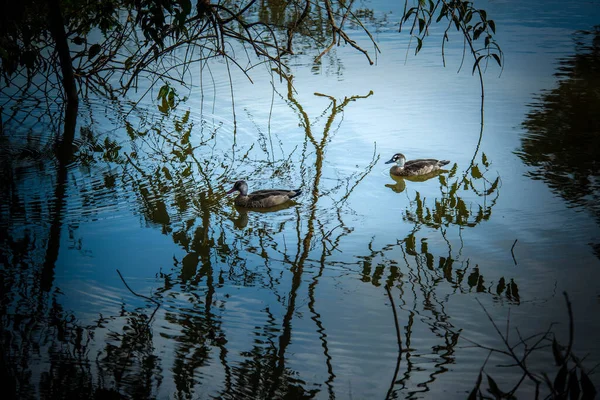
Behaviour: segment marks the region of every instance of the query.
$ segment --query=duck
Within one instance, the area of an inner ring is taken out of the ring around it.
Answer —
[[[419,159],[406,161],[406,157],[401,153],[396,153],[385,164],[396,163],[396,165],[392,166],[390,170],[390,174],[396,176],[417,176],[426,175],[439,170],[444,166],[451,162],[447,160],[427,159]]]
[[[233,188],[226,193],[230,194],[236,191],[240,193],[238,195],[235,199],[235,205],[245,208],[269,208],[278,206],[300,195],[302,190],[298,189],[293,190],[277,189],[273,189],[259,190],[248,194],[248,185],[244,180],[235,181]]]

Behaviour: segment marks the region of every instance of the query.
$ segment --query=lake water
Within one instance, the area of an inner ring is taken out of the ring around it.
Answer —
[[[486,69],[483,131],[481,135],[481,87],[468,56],[461,70],[462,39],[454,34],[446,46],[446,67],[442,67],[440,27],[435,26],[417,57],[407,32],[397,33],[397,21],[404,5],[374,0],[360,5],[374,10],[378,24],[369,26],[381,50],[374,66],[349,46],[337,47],[315,66],[313,49],[289,58],[290,70],[285,78],[263,65],[250,71],[251,82],[234,66],[218,60],[190,71],[192,90],[178,88],[178,102],[168,110],[161,110],[156,88],[136,105],[140,92],[120,101],[91,96],[81,104],[77,121],[75,160],[62,167],[48,145],[60,124],[41,116],[44,105],[26,101],[18,106],[31,116],[6,122],[11,107],[4,105],[2,146],[1,263],[3,371],[21,398],[90,397],[100,387],[133,398],[467,398],[482,367],[506,392],[516,385],[523,373],[509,356],[486,349],[507,349],[488,315],[512,344],[551,328],[561,345],[569,342],[569,316],[564,291],[571,301],[574,325],[573,350],[598,388],[600,312],[600,194],[599,137],[600,3],[488,1],[480,5],[496,23],[496,39],[506,55],[504,69],[490,63]],[[254,190],[278,187],[303,189],[296,202],[272,212],[243,211],[225,193],[241,178]],[[447,172],[426,180],[393,179],[385,162],[398,151],[412,158],[450,159]],[[529,355],[527,369],[554,379],[558,370],[548,346]],[[532,398],[536,386],[527,378],[517,392],[518,398]],[[351,29],[352,38],[372,52],[367,35]]]

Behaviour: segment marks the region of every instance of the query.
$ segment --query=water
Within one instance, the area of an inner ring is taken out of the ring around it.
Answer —
[[[500,349],[504,346],[486,312],[504,333],[510,319],[510,340],[545,332],[551,322],[561,344],[568,343],[568,313],[563,291],[568,293],[575,321],[574,350],[589,371],[600,361],[600,347],[592,332],[599,328],[599,243],[597,142],[597,93],[583,89],[597,86],[598,59],[591,47],[593,35],[575,34],[580,30],[591,30],[600,20],[599,4],[493,2],[481,4],[494,19],[506,61],[503,71],[490,64],[485,75],[485,121],[480,146],[480,87],[468,64],[459,71],[462,40],[451,36],[443,69],[436,29],[417,57],[391,17],[402,11],[383,1],[370,4],[379,14],[392,9],[392,14],[373,31],[382,51],[373,67],[348,46],[338,47],[315,68],[308,54],[289,58],[293,78],[286,80],[264,67],[251,70],[252,83],[234,67],[231,86],[224,62],[215,61],[208,70],[191,70],[196,85],[190,92],[178,87],[179,104],[165,113],[148,96],[133,109],[129,101],[113,102],[92,96],[81,106],[77,124],[77,152],[67,166],[52,154],[52,120],[7,123],[2,163],[2,331],[4,376],[13,376],[21,397],[51,397],[58,391],[82,397],[102,388],[136,398],[280,397],[353,398],[465,398],[474,386],[489,351],[471,344]],[[247,180],[251,190],[273,187],[303,187],[304,193],[296,203],[275,212],[244,212],[225,193],[238,178]],[[451,159],[449,172],[424,181],[392,179],[384,162],[399,150],[411,158]],[[484,368],[507,391],[522,377],[519,369],[497,367],[512,360],[495,353]],[[527,363],[532,372],[557,375],[550,349],[536,350]],[[517,393],[524,398],[533,397],[534,386],[527,380]],[[368,47],[368,37],[352,30],[356,41]],[[576,56],[587,60],[591,72],[577,65]],[[571,104],[580,113],[566,113]],[[589,375],[598,387],[597,374]]]

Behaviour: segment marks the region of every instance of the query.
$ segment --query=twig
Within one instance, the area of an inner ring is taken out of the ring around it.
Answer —
[[[136,296],[141,297],[153,302],[158,305],[160,306],[160,303],[154,299],[151,298],[147,296],[135,293],[126,282],[123,277],[119,270],[118,269],[116,270],[124,284],[130,292]]]
[[[515,265],[517,265],[517,262],[513,251],[516,244],[518,240],[519,239],[515,239],[515,240],[511,248],[511,254]]]
[[[574,328],[573,317],[572,306],[567,293],[565,290],[563,293],[564,294],[567,305],[568,312],[569,318],[569,341],[566,354],[565,355],[565,361],[567,360],[571,353],[572,346],[573,342],[574,332]]]
[[[402,344],[400,327],[399,326],[397,314],[394,301],[393,300],[392,294],[388,285],[386,283],[385,287],[392,306],[397,337],[399,351],[396,366],[393,377],[391,382],[390,387],[387,393],[386,398],[390,398],[399,370],[401,360],[401,356],[403,352]]]

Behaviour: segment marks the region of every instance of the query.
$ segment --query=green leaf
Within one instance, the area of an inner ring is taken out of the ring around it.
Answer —
[[[488,162],[487,157],[484,152],[483,154],[482,152],[482,163],[486,168],[489,167],[489,163]]]
[[[487,21],[490,27],[490,28],[494,34],[496,33],[495,28],[495,22],[493,20],[489,20]]]
[[[95,44],[91,46],[90,47],[88,51],[88,58],[91,59],[95,57],[100,51],[101,50],[101,46],[99,44]]]
[[[422,39],[418,37],[416,37],[417,41],[417,47],[416,45],[415,55],[421,50],[422,46]]]
[[[169,86],[168,84],[164,84],[159,90],[158,97],[157,95],[157,100],[163,98],[165,98],[167,94],[169,91]]]
[[[471,169],[471,176],[476,179],[479,179],[483,177],[483,176],[480,171],[477,165],[474,165]]]
[[[172,180],[172,176],[169,170],[165,167],[163,167],[162,170],[164,174],[166,179],[168,180]]]

